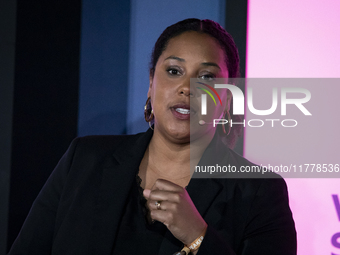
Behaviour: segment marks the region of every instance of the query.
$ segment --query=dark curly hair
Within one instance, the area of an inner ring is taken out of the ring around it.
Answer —
[[[151,57],[150,66],[150,76],[153,77],[154,75],[156,65],[159,58],[168,45],[169,40],[185,32],[192,31],[207,34],[216,39],[225,53],[225,58],[227,69],[228,67],[229,78],[240,78],[240,67],[239,65],[240,61],[237,47],[231,35],[220,25],[218,23],[208,19],[202,20],[194,18],[190,18],[178,22],[166,28],[160,36],[156,42],[153,49]],[[232,127],[230,134],[226,138],[225,142],[227,143],[229,147],[233,148],[235,144],[238,137],[242,131],[242,126],[237,124],[237,127]],[[241,117],[233,114],[232,105],[234,104],[231,103],[230,115],[234,122],[241,121]]]

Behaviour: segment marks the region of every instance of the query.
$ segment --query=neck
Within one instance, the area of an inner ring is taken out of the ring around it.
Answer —
[[[154,172],[158,172],[161,176],[168,177],[174,177],[180,178],[186,176],[188,176],[190,167],[190,143],[175,143],[170,141],[165,138],[155,130],[153,136],[151,140],[148,148],[148,152],[149,164],[154,171]],[[185,170],[187,167],[188,171]]]
[[[194,168],[198,163],[206,148],[211,141],[212,137],[205,136],[206,139],[200,139],[196,142],[178,143],[168,140],[158,132],[155,130],[147,151],[148,163],[152,168],[154,172],[158,172],[160,176],[168,177],[183,178],[189,175],[192,176]]]

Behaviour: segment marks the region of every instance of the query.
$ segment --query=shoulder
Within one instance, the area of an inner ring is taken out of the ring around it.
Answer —
[[[122,155],[144,150],[144,144],[148,144],[150,135],[146,132],[133,135],[101,135],[78,137],[73,140],[68,149],[60,161],[58,165],[67,166],[70,170],[75,169],[94,169],[99,164],[104,164],[105,162],[114,160],[121,157]]]
[[[78,146],[83,147],[91,147],[96,148],[96,147],[105,149],[106,148],[111,148],[117,146],[122,143],[131,143],[135,142],[138,138],[144,134],[145,133],[138,133],[140,134],[130,135],[96,135],[80,137],[75,138],[73,142],[76,142]]]
[[[228,157],[230,164],[236,166],[237,170],[238,184],[247,187],[251,187],[255,190],[259,192],[272,192],[274,191],[279,192],[283,192],[283,195],[287,194],[287,187],[284,179],[279,175],[273,172],[268,172],[267,169],[250,161],[242,156],[238,154],[233,150],[229,149],[229,157]]]
[[[220,166],[225,168],[226,172],[221,171],[220,173],[216,172],[216,174],[210,174],[213,179],[225,188],[230,192],[234,193],[240,192],[244,196],[248,196],[257,199],[261,198],[268,201],[278,197],[287,202],[288,200],[288,194],[286,182],[280,175],[273,172],[268,171],[260,165],[255,164],[226,146],[219,146],[220,149],[224,151],[224,155],[219,162]]]
[[[70,148],[74,148],[77,153],[93,154],[97,154],[99,155],[107,153],[111,153],[118,149],[122,147],[126,148],[130,148],[144,133],[141,133],[133,135],[96,135],[80,137],[75,138],[71,143]]]
[[[229,149],[229,153],[228,160],[230,164],[236,166],[237,172],[236,177],[234,181],[235,184],[234,189],[242,192],[243,196],[248,196],[258,203],[263,207],[267,206],[271,207],[275,203],[281,204],[281,206],[283,202],[284,206],[283,207],[289,208],[288,203],[288,193],[287,186],[285,181],[280,175],[273,172],[269,172],[264,168],[259,165],[255,164],[242,156],[233,151],[234,150]]]
[[[207,178],[230,179],[265,179],[269,178],[271,179],[282,178],[277,174],[269,171],[265,168],[260,165],[255,164],[237,153],[231,149],[226,145],[217,139],[211,143],[203,154],[202,158],[196,167],[194,173],[196,178]]]

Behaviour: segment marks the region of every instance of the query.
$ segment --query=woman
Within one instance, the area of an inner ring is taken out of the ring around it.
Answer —
[[[152,55],[148,99],[145,108],[145,117],[151,128],[145,133],[129,136],[101,136],[76,138],[53,172],[34,203],[21,231],[9,254],[172,254],[176,252],[199,254],[296,254],[296,236],[293,219],[289,208],[286,185],[282,179],[191,179],[190,165],[209,163],[212,154],[222,163],[234,165],[252,165],[248,161],[236,154],[221,142],[222,136],[209,125],[198,126],[190,134],[190,119],[199,118],[199,113],[190,108],[190,100],[195,100],[194,92],[190,88],[190,78],[198,78],[203,81],[218,78],[238,77],[239,71],[239,60],[236,47],[230,35],[218,24],[209,20],[188,19],[168,27],[157,40]],[[229,113],[230,94],[222,94],[223,104],[214,109],[213,116],[218,117]],[[231,129],[228,141],[232,143],[237,132]]]

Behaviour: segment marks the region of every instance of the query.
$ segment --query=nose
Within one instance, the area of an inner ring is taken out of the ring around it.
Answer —
[[[190,78],[188,78],[184,80],[183,81],[180,87],[179,88],[179,94],[181,94],[187,96],[192,96],[193,94],[193,92],[190,87]]]

